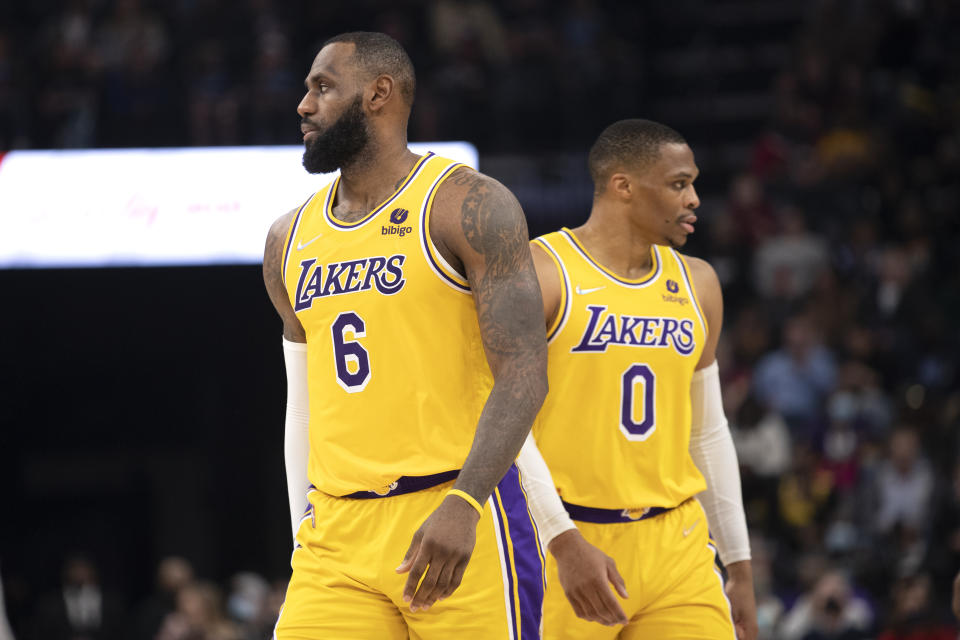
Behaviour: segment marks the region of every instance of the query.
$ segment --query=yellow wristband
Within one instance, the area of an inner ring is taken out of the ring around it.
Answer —
[[[471,495],[461,490],[455,489],[450,489],[446,495],[454,495],[460,497],[472,506],[482,518],[483,513],[483,509],[479,502]]]

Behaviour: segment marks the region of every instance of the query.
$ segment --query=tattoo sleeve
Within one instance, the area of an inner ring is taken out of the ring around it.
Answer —
[[[486,176],[475,174],[461,205],[460,226],[467,246],[460,253],[474,296],[485,353],[494,377],[494,385],[480,416],[472,446],[456,485],[483,503],[514,461],[528,433],[547,392],[546,359],[547,352],[541,296],[529,246],[527,226],[520,205],[506,188]]]

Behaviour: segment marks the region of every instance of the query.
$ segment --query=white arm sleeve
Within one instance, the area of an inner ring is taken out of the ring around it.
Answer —
[[[292,531],[294,538],[308,505],[306,496],[309,485],[307,474],[307,465],[309,454],[309,440],[308,436],[309,412],[307,374],[307,348],[305,343],[290,342],[284,337],[283,347],[287,381],[287,398],[284,437],[284,455]]]
[[[563,506],[555,488],[550,472],[534,441],[532,434],[528,434],[527,438],[517,458],[517,464],[521,477],[521,481],[531,513],[537,526],[542,545],[545,549],[555,536],[576,527]]]
[[[721,561],[726,565],[751,558],[749,540],[742,498],[740,478],[736,452],[723,409],[717,361],[694,373],[691,385],[691,399],[692,411],[690,452],[694,462],[706,479],[707,489],[697,496],[705,511],[712,536],[716,540]]]

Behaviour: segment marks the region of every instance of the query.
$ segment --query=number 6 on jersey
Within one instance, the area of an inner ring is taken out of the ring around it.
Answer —
[[[654,410],[654,394],[655,376],[651,369],[645,364],[634,364],[624,372],[622,377],[621,398],[621,417],[620,430],[629,441],[644,441],[656,430]],[[642,396],[639,400],[635,398],[638,384],[642,385]],[[639,413],[640,421],[635,420],[638,416],[635,406],[636,401],[642,402]]]
[[[371,372],[368,353],[356,339],[365,337],[365,323],[354,311],[339,313],[331,327],[337,376],[337,380],[341,387],[349,393],[356,393],[364,390],[370,380]],[[353,333],[353,339],[348,340],[346,336],[348,332]]]

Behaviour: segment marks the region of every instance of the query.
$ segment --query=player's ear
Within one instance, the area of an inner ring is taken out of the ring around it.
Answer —
[[[630,176],[626,173],[618,172],[611,175],[607,184],[607,190],[613,195],[624,200],[628,200],[633,196],[633,191]]]
[[[371,112],[378,112],[383,109],[385,104],[391,99],[398,88],[394,78],[385,74],[381,74],[372,82],[367,105]]]

